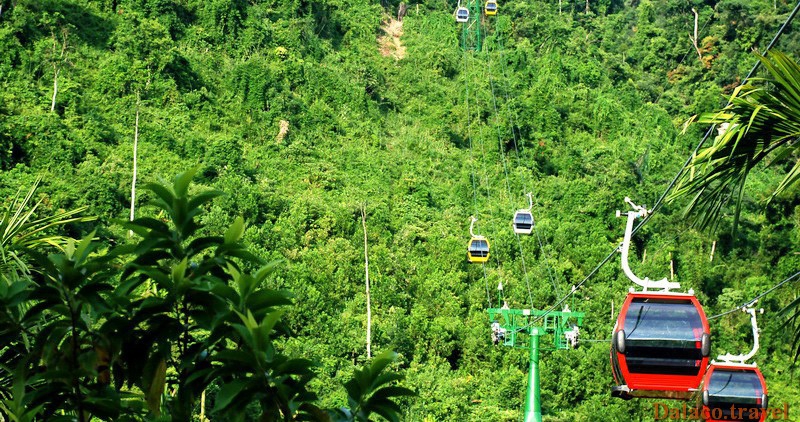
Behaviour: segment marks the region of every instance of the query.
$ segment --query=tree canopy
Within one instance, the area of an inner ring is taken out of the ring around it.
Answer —
[[[498,1],[498,15],[483,17],[483,50],[462,51],[454,2],[409,2],[402,23],[393,22],[400,1],[328,0],[0,0],[0,195],[8,205],[41,180],[28,201],[34,239],[59,239],[21,253],[4,236],[2,294],[7,311],[5,327],[20,335],[2,349],[1,403],[22,419],[73,406],[80,392],[95,418],[111,420],[121,411],[133,418],[200,418],[201,409],[257,421],[265,414],[379,419],[388,408],[407,421],[518,421],[527,383],[527,351],[493,346],[486,307],[495,302],[499,282],[511,307],[547,309],[585,280],[565,304],[586,314],[578,350],[542,353],[541,379],[544,420],[650,420],[654,401],[620,401],[610,398],[609,341],[615,315],[630,285],[616,257],[597,267],[621,242],[625,222],[614,215],[626,196],[651,207],[663,194],[712,121],[735,115],[740,119],[697,159],[749,159],[746,173],[727,172],[733,190],[695,184],[714,171],[698,162],[681,189],[719,193],[711,202],[689,195],[665,204],[634,236],[630,260],[637,274],[670,278],[695,291],[710,316],[742,305],[800,269],[794,140],[788,111],[794,106],[766,65],[747,85],[741,81],[795,5],[781,0]],[[796,282],[761,298],[761,349],[754,359],[767,377],[771,403],[800,408],[791,368],[794,352],[781,310],[797,298]],[[713,355],[748,350],[752,340],[746,316],[731,312],[712,323]],[[789,26],[765,61],[787,72],[799,56],[800,34]],[[475,229],[491,241],[491,258],[485,267],[464,262],[472,215],[478,218]],[[382,358],[367,359],[363,210],[369,249],[373,350]],[[534,233],[516,238],[509,222],[515,210],[528,207],[527,192],[533,196]],[[710,204],[718,231],[701,231],[681,213],[688,206]],[[394,395],[389,406],[363,385],[403,392],[380,382],[399,374],[416,396]],[[134,222],[129,221],[137,109],[139,118],[137,207]],[[18,397],[39,387],[18,382],[17,370],[54,380],[51,392]],[[96,360],[106,349],[111,360],[110,385],[101,384]],[[774,129],[768,144],[753,137],[752,125]],[[26,319],[28,300],[53,319]],[[196,167],[192,185],[174,174]],[[740,150],[740,136],[759,149]],[[693,45],[695,10],[698,22],[697,45]],[[88,345],[107,336],[99,351]],[[703,124],[682,125],[696,115]]]

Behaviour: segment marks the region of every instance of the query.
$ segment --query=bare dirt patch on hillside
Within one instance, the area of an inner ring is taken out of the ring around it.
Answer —
[[[403,59],[406,54],[406,50],[401,41],[401,37],[403,33],[402,25],[402,21],[391,18],[389,18],[381,27],[385,35],[378,37],[379,50],[384,57],[393,57],[398,60]]]

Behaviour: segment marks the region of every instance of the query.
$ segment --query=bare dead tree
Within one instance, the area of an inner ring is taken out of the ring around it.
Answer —
[[[365,282],[367,322],[366,333],[366,344],[367,358],[371,360],[371,308],[370,289],[369,274],[368,253],[367,232],[365,219],[366,221],[366,204],[362,204],[361,209],[362,221],[362,225],[364,233],[364,247],[365,269]]]
[[[702,55],[699,49],[698,44],[698,14],[695,8],[691,8],[694,15],[694,30],[693,37],[691,34],[689,37],[697,53],[700,60],[702,60]]]
[[[59,40],[55,33],[51,34],[53,43],[52,52],[53,56],[51,63],[54,72],[53,93],[51,101],[51,112],[55,111],[56,100],[58,91],[58,77],[63,65],[70,64],[68,57],[68,29],[62,27],[61,34],[61,40]]]
[[[403,17],[406,15],[407,11],[407,5],[403,2],[402,1],[399,5],[398,9],[397,18],[398,21],[402,21]]]
[[[136,101],[135,122],[134,132],[133,155],[133,169],[131,193],[130,216],[130,221],[133,221],[135,217],[136,184],[137,180],[138,162],[138,156],[139,121],[141,98],[140,92],[137,91],[136,95],[137,97]],[[133,232],[129,230],[129,236],[133,236]]]

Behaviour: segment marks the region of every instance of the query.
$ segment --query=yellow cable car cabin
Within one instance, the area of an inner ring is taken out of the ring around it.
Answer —
[[[490,246],[488,240],[483,236],[473,236],[469,243],[467,253],[467,260],[471,263],[486,263],[489,258],[489,254]]]
[[[494,0],[487,0],[485,4],[485,15],[489,16],[493,16],[497,14],[497,10],[498,8],[497,2]]]

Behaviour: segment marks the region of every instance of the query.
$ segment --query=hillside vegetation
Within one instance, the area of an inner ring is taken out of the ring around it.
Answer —
[[[397,1],[331,0],[0,0],[0,196],[6,203],[40,179],[38,216],[82,207],[99,221],[76,221],[51,231],[80,239],[92,232],[107,247],[137,243],[118,222],[129,219],[135,138],[139,184],[168,181],[185,169],[198,168],[194,189],[225,192],[206,205],[200,219],[205,233],[224,233],[238,215],[244,218],[243,246],[265,261],[281,260],[264,286],[294,293],[282,320],[294,335],[275,342],[282,354],[313,360],[317,376],[309,383],[322,409],[346,406],[348,393],[340,386],[367,362],[363,210],[371,285],[372,351],[397,351],[396,369],[406,375],[402,385],[418,393],[402,399],[402,421],[517,421],[524,403],[529,353],[492,345],[486,307],[496,305],[496,287],[502,282],[510,307],[546,309],[584,280],[621,241],[625,224],[614,212],[627,209],[623,197],[652,206],[663,194],[708,127],[684,124],[691,116],[720,108],[757,60],[750,52],[764,49],[794,6],[782,0],[674,0],[502,1],[498,15],[483,22],[487,30],[483,52],[461,50],[461,27],[453,20],[454,1],[410,2],[400,28]],[[770,191],[781,179],[780,168],[763,168],[750,177],[737,232],[725,218],[716,232],[698,232],[682,214],[684,202],[667,203],[634,238],[633,271],[654,279],[670,276],[695,291],[709,316],[729,311],[800,269],[800,194],[790,191],[764,207]],[[541,354],[542,409],[547,421],[652,421],[654,401],[610,398],[609,340],[616,313],[631,285],[614,257],[567,301],[569,308],[586,312],[579,349]],[[798,295],[796,282],[760,300],[761,347],[755,359],[767,379],[771,403],[800,413],[800,393],[786,317],[779,312]],[[712,321],[713,355],[748,351],[752,341],[747,315],[737,312]],[[485,267],[464,262],[472,215],[478,218],[475,230],[491,240],[492,257]],[[532,192],[536,234],[516,238],[509,222],[515,210],[528,207],[526,192]],[[137,190],[136,216],[166,220],[165,211],[142,205],[157,198],[151,191]],[[793,23],[774,47],[800,59],[800,34]],[[699,23],[697,50],[691,43],[696,9]]]

